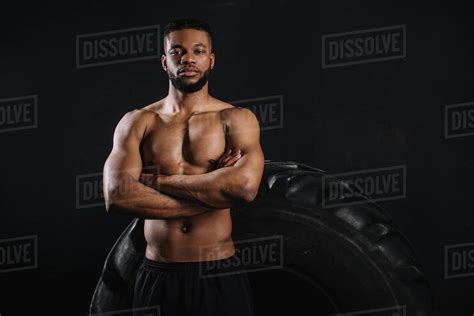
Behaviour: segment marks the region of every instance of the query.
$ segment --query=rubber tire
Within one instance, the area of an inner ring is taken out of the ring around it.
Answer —
[[[363,200],[361,204],[322,209],[322,195],[328,195],[322,189],[322,179],[325,174],[322,170],[294,162],[276,162],[266,161],[263,178],[256,198],[252,203],[244,204],[232,208],[234,242],[246,238],[281,235],[283,239],[283,270],[277,270],[249,273],[256,295],[257,315],[282,315],[306,313],[317,315],[358,312],[364,315],[398,315],[421,316],[431,315],[433,303],[432,288],[421,272],[412,246],[405,236],[396,228],[388,214],[377,204],[364,197],[348,199],[341,197],[341,203]],[[142,261],[146,244],[143,237],[143,220],[135,218],[118,239],[107,258],[90,305],[90,314],[121,310],[131,308],[136,270]],[[368,311],[394,307],[400,308],[377,313]],[[306,298],[306,305],[298,301],[298,297]],[[295,277],[299,280],[300,285],[291,284]],[[286,304],[274,304],[282,299]]]

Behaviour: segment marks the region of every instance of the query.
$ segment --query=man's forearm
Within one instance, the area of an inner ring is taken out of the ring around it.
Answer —
[[[148,185],[153,188],[163,193],[166,193],[179,198],[191,199],[195,201],[203,203],[211,207],[222,208],[231,207],[237,203],[245,201],[248,195],[245,179],[238,168],[232,167],[220,168],[208,173],[195,175],[170,175],[165,176],[161,175],[154,178]]]
[[[168,219],[195,216],[207,212],[215,210],[204,204],[192,201],[188,201],[176,198],[155,190],[146,186],[139,182],[131,178],[119,182],[123,184],[126,183],[126,185],[118,186],[112,189],[108,189],[104,187],[104,191],[107,211],[113,213],[118,213],[134,215],[140,217],[150,219]]]

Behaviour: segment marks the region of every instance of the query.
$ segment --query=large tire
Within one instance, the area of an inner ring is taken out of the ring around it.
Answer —
[[[424,316],[432,314],[433,298],[431,287],[421,272],[412,246],[404,235],[396,228],[388,214],[377,204],[364,197],[346,199],[342,196],[338,203],[347,205],[333,208],[322,208],[322,194],[327,196],[328,192],[323,192],[322,178],[327,175],[321,170],[293,162],[267,162],[257,199],[251,204],[232,209],[235,243],[242,236],[268,236],[281,235],[283,239],[283,269],[249,274],[256,291],[257,315],[329,315],[341,313],[352,313],[349,315],[403,315]],[[349,184],[342,182],[345,187]]]
[[[106,259],[101,276],[96,287],[90,306],[90,314],[99,314],[103,313],[129,309],[132,307],[134,289],[136,274],[145,254],[146,242],[144,238],[144,220],[135,218],[127,227],[114,244]]]
[[[422,316],[431,315],[433,302],[431,287],[420,271],[413,248],[405,236],[397,229],[388,215],[380,206],[363,197],[364,203],[323,209],[321,204],[323,192],[322,185],[324,171],[294,162],[266,162],[264,173],[257,197],[252,203],[232,208],[234,242],[250,237],[282,235],[283,241],[283,269],[249,273],[253,285],[258,315],[297,315],[301,314],[324,315],[343,313],[353,313],[359,315],[397,315]],[[144,255],[143,221],[135,219],[120,237],[109,254],[90,306],[91,313],[114,311],[131,308],[136,270]],[[340,202],[349,202],[342,197]]]

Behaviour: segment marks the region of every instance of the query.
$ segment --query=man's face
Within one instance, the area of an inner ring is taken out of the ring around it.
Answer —
[[[207,83],[208,77],[213,66],[215,57],[211,50],[211,45],[207,32],[193,29],[185,29],[169,33],[165,40],[164,46],[166,54],[162,56],[162,66],[167,72],[169,78],[175,88],[184,93],[190,93],[198,91]]]

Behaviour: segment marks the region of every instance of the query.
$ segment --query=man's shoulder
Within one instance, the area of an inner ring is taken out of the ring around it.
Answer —
[[[121,119],[118,125],[126,126],[129,128],[136,128],[141,129],[146,128],[153,119],[156,114],[156,108],[159,101],[139,108],[135,108],[128,111],[123,114]]]
[[[243,107],[235,106],[230,107],[232,108],[227,108],[222,110],[221,112],[223,119],[229,122],[233,121],[248,120],[256,120],[256,116],[255,115],[250,109]]]
[[[240,128],[246,129],[250,128],[253,129],[257,129],[259,125],[258,121],[255,114],[249,109],[244,107],[236,106],[225,102],[226,106],[220,111],[222,119],[226,125],[228,132],[229,130],[242,129]]]
[[[121,121],[125,124],[131,126],[129,127],[134,126],[146,124],[146,123],[151,117],[150,111],[145,110],[141,108],[137,108],[139,109],[133,109],[127,112],[122,116]]]
[[[242,107],[238,106],[222,101],[218,100],[220,104],[220,112],[225,119],[231,119],[237,117],[245,116],[249,116],[249,115],[253,116],[253,112],[247,108]]]

